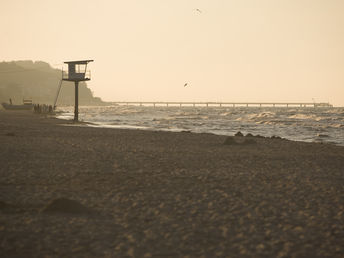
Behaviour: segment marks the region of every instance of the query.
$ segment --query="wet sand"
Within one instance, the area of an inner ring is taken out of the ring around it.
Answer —
[[[0,253],[4,257],[217,257],[344,257],[344,147],[324,144],[295,142],[280,139],[252,138],[255,143],[223,145],[227,137],[208,134],[157,132],[137,130],[103,129],[84,126],[65,126],[72,123],[26,112],[12,111],[0,111]]]

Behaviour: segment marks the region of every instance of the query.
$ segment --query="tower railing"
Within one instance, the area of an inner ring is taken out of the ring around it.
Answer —
[[[88,70],[84,73],[76,73],[70,74],[66,71],[62,71],[62,79],[64,80],[68,80],[79,79],[90,80],[91,78],[91,72],[92,71]]]

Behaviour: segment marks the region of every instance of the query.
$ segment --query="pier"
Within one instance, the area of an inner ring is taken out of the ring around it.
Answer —
[[[125,105],[144,106],[148,106],[159,107],[163,106],[170,107],[174,106],[185,107],[277,107],[294,108],[298,107],[299,108],[321,108],[326,107],[324,108],[334,107],[329,103],[302,102],[174,102],[152,101],[119,101],[115,102],[111,102],[111,104],[118,105]]]

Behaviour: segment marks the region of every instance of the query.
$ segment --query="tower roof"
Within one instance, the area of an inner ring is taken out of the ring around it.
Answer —
[[[92,62],[95,60],[82,60],[78,61],[67,61],[63,63],[70,64],[86,64],[90,62]]]

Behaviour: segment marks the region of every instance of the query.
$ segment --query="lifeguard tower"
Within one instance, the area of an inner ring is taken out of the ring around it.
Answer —
[[[83,60],[79,61],[73,61],[63,62],[68,65],[68,72],[62,72],[62,78],[61,82],[62,84],[62,80],[65,81],[73,81],[75,84],[75,102],[74,117],[74,121],[78,121],[78,86],[80,81],[88,81],[91,79],[91,75],[90,71],[87,71],[87,65],[89,62],[93,62],[93,60]],[[57,98],[55,101],[56,106],[56,102]],[[61,87],[61,83],[60,86]]]

